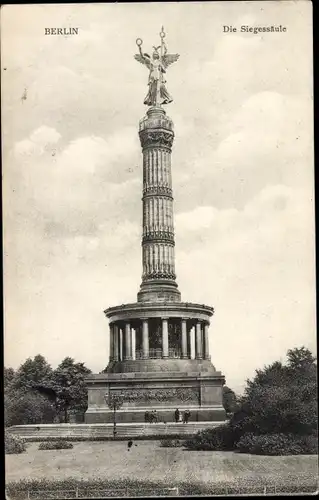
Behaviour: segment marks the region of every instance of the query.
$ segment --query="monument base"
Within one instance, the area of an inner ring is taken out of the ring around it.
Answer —
[[[86,379],[88,390],[88,408],[85,415],[85,423],[112,423],[114,416],[113,412],[108,406],[108,398],[112,395],[120,396],[123,402],[121,408],[116,411],[116,420],[120,423],[145,422],[145,412],[156,410],[159,422],[174,423],[174,413],[177,408],[182,412],[187,409],[191,412],[189,422],[216,422],[223,423],[226,419],[226,413],[222,403],[222,387],[224,383],[224,377],[221,372],[213,371],[213,365],[207,361],[212,368],[211,373],[200,372],[184,373],[180,371],[176,372],[152,372],[110,373],[91,375]]]

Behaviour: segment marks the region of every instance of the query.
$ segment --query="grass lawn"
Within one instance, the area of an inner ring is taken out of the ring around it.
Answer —
[[[172,485],[187,482],[205,485],[220,483],[233,483],[239,481],[252,480],[257,483],[270,484],[301,480],[304,483],[317,484],[318,472],[318,456],[298,456],[270,457],[241,454],[230,452],[190,451],[180,448],[161,448],[159,441],[136,441],[130,451],[127,450],[127,443],[123,441],[91,442],[75,442],[72,450],[44,451],[38,450],[39,443],[31,443],[27,445],[27,451],[19,455],[6,455],[6,484],[24,479],[33,480],[39,479],[56,480],[61,481],[65,479],[91,480],[100,479],[113,481],[120,480],[135,480],[155,482]]]

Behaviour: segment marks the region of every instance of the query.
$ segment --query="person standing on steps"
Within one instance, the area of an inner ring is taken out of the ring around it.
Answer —
[[[191,414],[189,410],[187,408],[184,412],[183,419],[183,423],[186,423],[187,424],[189,420]]]
[[[179,409],[176,409],[174,415],[176,424],[177,422],[178,424],[180,417],[180,413]]]

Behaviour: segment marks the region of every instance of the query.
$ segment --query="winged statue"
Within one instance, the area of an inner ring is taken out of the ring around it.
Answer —
[[[161,41],[161,45],[157,47],[153,46],[154,51],[151,56],[147,53],[143,53],[141,46],[143,42],[139,37],[136,41],[136,43],[139,49],[139,53],[134,56],[137,61],[143,64],[148,68],[149,72],[148,84],[149,88],[147,95],[144,100],[144,104],[150,106],[156,106],[169,103],[173,100],[166,88],[166,81],[164,77],[167,67],[177,61],[179,57],[179,54],[168,54],[166,45],[164,41],[165,33],[163,27],[160,33]]]

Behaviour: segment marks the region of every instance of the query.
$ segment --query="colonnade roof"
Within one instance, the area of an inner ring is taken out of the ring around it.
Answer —
[[[177,318],[192,319],[202,321],[209,321],[209,319],[214,313],[214,308],[203,304],[190,303],[186,302],[135,302],[137,303],[124,304],[108,308],[104,312],[110,321],[123,321],[133,319],[168,318]]]

